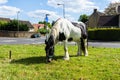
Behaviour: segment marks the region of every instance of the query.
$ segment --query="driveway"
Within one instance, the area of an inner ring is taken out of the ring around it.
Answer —
[[[45,37],[35,38],[12,38],[4,37],[0,37],[0,45],[7,44],[43,44],[44,43]],[[120,42],[100,42],[96,41],[92,42],[94,41],[89,41],[88,44],[90,46],[97,47],[101,47],[114,48],[120,48]],[[67,44],[76,44],[74,42],[70,42]]]

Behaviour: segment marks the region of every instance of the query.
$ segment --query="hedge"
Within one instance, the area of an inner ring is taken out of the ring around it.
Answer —
[[[13,20],[9,22],[0,21],[0,30],[11,31],[18,31],[18,21],[17,20]],[[27,24],[19,23],[19,31],[29,31],[29,28]]]
[[[89,29],[88,32],[88,39],[91,40],[96,40],[109,41],[120,41],[120,28],[99,28],[97,29]]]

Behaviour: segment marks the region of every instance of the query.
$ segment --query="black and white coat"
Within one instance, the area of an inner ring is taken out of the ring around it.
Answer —
[[[67,42],[69,41],[73,41],[77,42],[78,48],[77,55],[82,55],[82,50],[85,56],[88,56],[87,43],[87,32],[85,24],[81,22],[76,22],[72,23],[66,19],[63,19],[61,18],[57,20],[53,26],[49,35],[45,41],[46,45],[46,46],[45,48],[47,61],[50,62],[54,54],[54,47],[57,42],[62,41],[64,42],[64,52],[65,50],[64,60],[69,60],[69,55],[67,46]]]

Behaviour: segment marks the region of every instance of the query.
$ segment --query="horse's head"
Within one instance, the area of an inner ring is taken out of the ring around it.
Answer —
[[[54,38],[52,34],[48,39],[47,41],[47,39],[45,40],[46,48],[45,46],[46,56],[46,60],[47,62],[51,62],[52,59],[54,55]]]

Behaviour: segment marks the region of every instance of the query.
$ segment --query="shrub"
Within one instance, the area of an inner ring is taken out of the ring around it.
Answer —
[[[5,23],[0,23],[0,30],[15,31],[18,31],[18,21],[16,20],[12,20],[12,21]],[[28,31],[29,30],[29,26],[28,28],[27,24],[25,24],[19,23],[19,31]]]
[[[120,39],[120,28],[100,28],[96,29],[89,29],[88,32],[88,39],[91,40],[97,40],[110,41],[119,41]]]
[[[42,28],[37,31],[40,32],[42,34],[50,33],[48,32],[50,31],[44,28]]]

